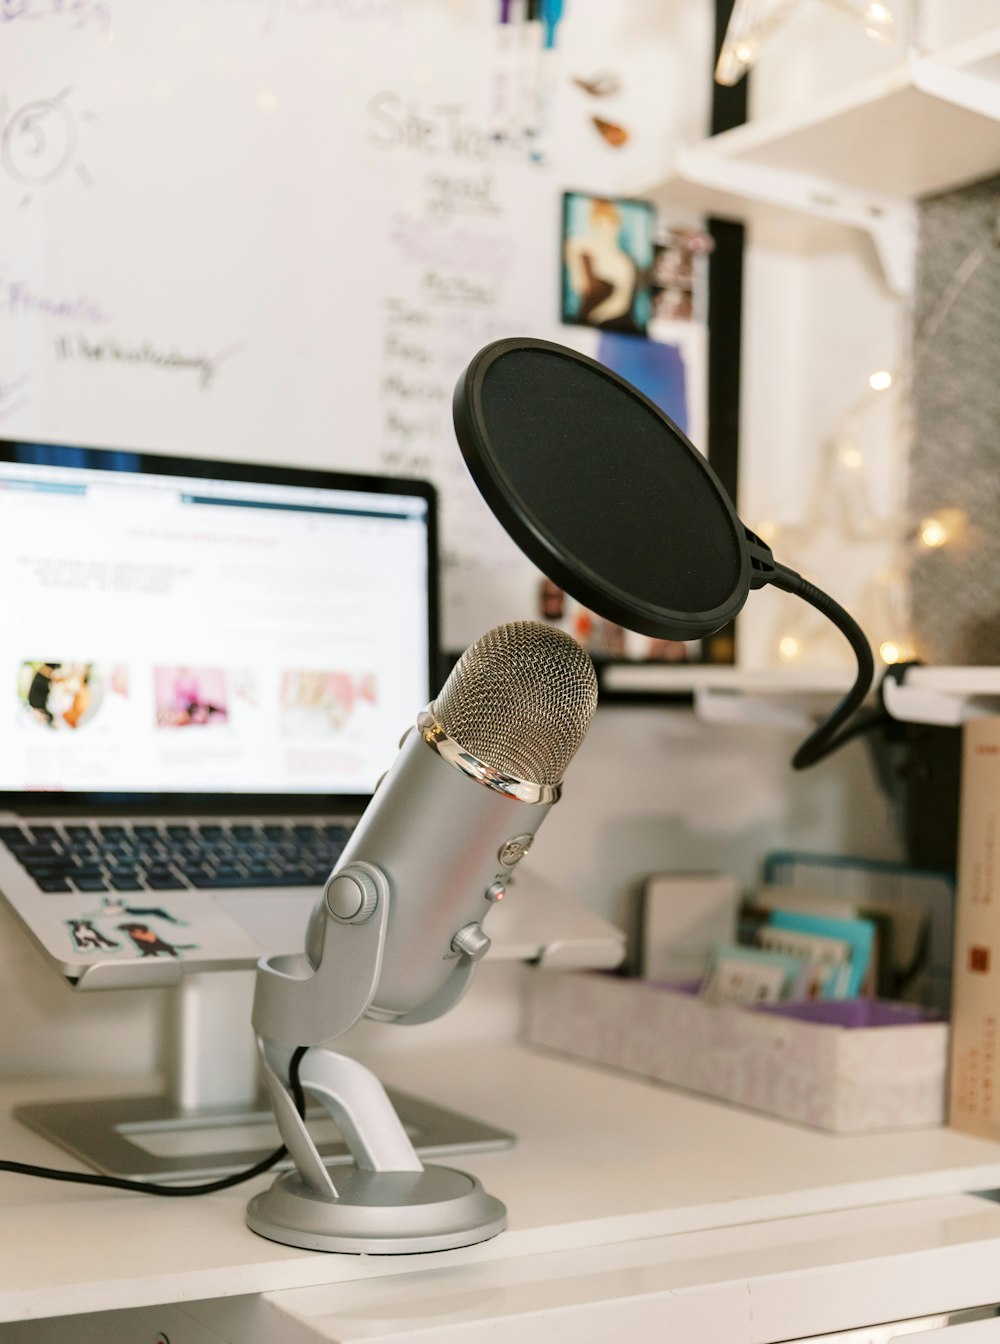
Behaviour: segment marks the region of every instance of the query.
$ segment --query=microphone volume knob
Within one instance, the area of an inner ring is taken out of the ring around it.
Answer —
[[[366,922],[375,912],[379,897],[377,887],[371,876],[361,869],[349,866],[329,878],[325,890],[325,901],[330,914],[341,923],[359,924]]]
[[[491,945],[491,940],[478,923],[474,922],[465,926],[456,933],[452,939],[451,944],[452,950],[465,955],[475,962],[485,955]]]

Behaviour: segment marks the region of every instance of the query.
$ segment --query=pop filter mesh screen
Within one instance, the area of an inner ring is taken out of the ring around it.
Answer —
[[[641,400],[591,366],[555,352],[529,348],[505,352],[488,365],[481,386],[481,405],[488,450],[515,492],[523,510],[568,557],[634,599],[675,612],[707,612],[729,601],[740,579],[741,551],[728,511],[694,453]]]

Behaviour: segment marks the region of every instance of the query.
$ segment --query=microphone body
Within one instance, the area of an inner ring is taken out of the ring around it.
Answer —
[[[304,957],[316,971],[351,922],[362,926],[384,896],[389,902],[376,989],[366,1008],[367,1016],[386,1021],[427,1020],[426,1013],[461,963],[478,960],[490,945],[481,925],[559,794],[565,769],[586,733],[597,704],[596,675],[588,655],[569,635],[537,622],[523,621],[499,627],[475,641],[458,662],[434,703],[420,714],[349,841],[311,916]]]
[[[337,874],[360,863],[377,867],[387,878],[391,894],[391,907],[377,992],[366,1016],[389,1022],[423,1006],[442,988],[463,952],[451,945],[456,934],[471,925],[481,925],[514,866],[504,856],[520,859],[554,801],[524,802],[480,782],[441,756],[419,725],[409,735],[340,857]],[[340,930],[329,925],[322,899],[311,918],[305,952],[314,967],[320,963],[324,933],[335,938]]]

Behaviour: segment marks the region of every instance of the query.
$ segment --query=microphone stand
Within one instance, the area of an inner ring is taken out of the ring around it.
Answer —
[[[388,879],[374,864],[354,862],[330,878],[310,926],[310,942],[319,941],[318,955],[277,955],[259,962],[252,1015],[265,1078],[279,1130],[295,1166],[249,1202],[246,1217],[249,1228],[270,1240],[308,1249],[366,1254],[398,1254],[449,1249],[487,1240],[506,1226],[505,1205],[487,1193],[475,1177],[450,1168],[422,1164],[381,1083],[367,1067],[326,1047],[355,1025],[370,1007],[378,988],[391,899]],[[299,1063],[298,1079],[303,1091],[320,1103],[343,1135],[354,1163],[331,1177],[296,1106],[290,1084],[291,1057],[300,1046],[308,1046]],[[477,957],[455,947],[455,967],[433,999],[396,1021],[409,1025],[432,1020],[452,1007],[467,989]]]

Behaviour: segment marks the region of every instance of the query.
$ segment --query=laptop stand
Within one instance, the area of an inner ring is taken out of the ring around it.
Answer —
[[[19,1121],[101,1173],[139,1180],[185,1182],[213,1178],[251,1167],[281,1143],[269,1100],[259,1085],[259,1064],[250,1018],[253,972],[213,972],[187,976],[171,992],[166,1068],[167,1090],[164,1095],[90,1099],[18,1106],[14,1112]],[[409,1095],[386,1089],[418,1155],[428,1157],[508,1148],[516,1142],[513,1134]],[[353,1161],[344,1140],[322,1107],[307,1110],[315,1143],[324,1161],[343,1164]],[[292,1165],[290,1159],[276,1169]]]

